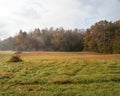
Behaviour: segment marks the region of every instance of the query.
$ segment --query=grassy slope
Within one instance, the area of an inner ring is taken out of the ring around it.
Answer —
[[[36,53],[38,52],[30,53],[25,53],[21,54],[21,58],[25,61],[23,62],[17,63],[13,63],[7,62],[11,56],[13,54],[9,52],[8,54],[6,53],[1,52],[0,57],[0,96],[27,96],[25,95],[32,96],[120,96],[120,55],[103,55],[92,53],[85,53],[73,52],[75,53],[70,52],[66,53],[67,52],[42,52]]]

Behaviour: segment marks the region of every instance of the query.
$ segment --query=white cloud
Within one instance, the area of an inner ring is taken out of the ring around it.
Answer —
[[[119,14],[120,6],[120,1],[118,0],[0,0],[0,38],[5,38],[9,36],[11,36],[19,32],[20,29],[27,30],[33,29],[37,27],[41,28],[48,27],[58,27],[73,28],[77,27],[78,28],[86,28],[93,24],[97,21],[102,20],[100,19],[105,19],[114,21],[120,19],[120,12]]]

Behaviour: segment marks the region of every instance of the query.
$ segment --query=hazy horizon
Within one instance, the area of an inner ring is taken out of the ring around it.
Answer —
[[[105,0],[107,1],[99,0],[73,0],[43,0],[0,0],[0,13],[1,11],[0,20],[0,39],[3,39],[14,35],[19,32],[20,29],[28,31],[35,28],[56,27],[62,27],[68,29],[68,28],[72,29],[74,28],[85,29],[89,27],[95,23],[101,20],[106,20],[114,22],[115,21],[120,19],[120,12],[119,14],[120,6],[120,0]]]

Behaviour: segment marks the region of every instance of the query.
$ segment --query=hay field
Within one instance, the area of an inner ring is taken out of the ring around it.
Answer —
[[[115,54],[111,55],[107,54],[101,54],[89,52],[23,52],[20,56],[23,61],[23,62],[14,63],[12,62],[7,62],[13,54],[15,52],[0,52],[0,96],[120,96],[120,54]]]

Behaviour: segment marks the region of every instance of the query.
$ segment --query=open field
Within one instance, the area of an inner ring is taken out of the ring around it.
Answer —
[[[21,54],[20,55],[23,61],[24,62],[15,63],[7,62],[9,59],[13,54],[13,52],[0,52],[0,96],[120,96],[120,54],[106,55],[94,53],[84,52],[25,52]]]

